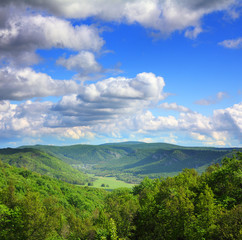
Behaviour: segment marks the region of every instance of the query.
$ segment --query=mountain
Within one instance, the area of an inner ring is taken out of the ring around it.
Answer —
[[[221,165],[216,164],[209,167],[201,176],[193,169],[186,169],[174,177],[162,179],[153,179],[146,178],[131,190],[126,188],[117,189],[111,192],[86,186],[79,186],[64,182],[45,175],[41,175],[21,167],[16,167],[0,161],[0,239],[7,240],[25,239],[38,240],[65,240],[84,239],[88,240],[99,239],[128,239],[132,240],[175,239],[241,239],[242,193],[241,183],[242,153],[238,153],[231,158],[224,159]],[[12,164],[29,166],[34,164],[34,160],[39,161],[43,158],[56,169],[55,161],[50,160],[48,156],[34,149],[3,149],[0,154],[3,160]],[[38,159],[34,154],[40,154]]]
[[[5,240],[27,239],[32,240],[41,240],[60,239],[64,240],[77,239],[94,239],[88,236],[93,233],[93,223],[95,219],[99,215],[99,211],[104,208],[104,200],[108,192],[104,190],[75,185],[61,181],[51,177],[33,172],[24,168],[12,166],[6,163],[0,162],[0,239]],[[21,152],[11,149],[1,150],[1,157],[6,160],[3,156],[12,156],[10,162],[13,163],[13,158],[17,156],[21,157],[25,152],[25,156],[40,153],[36,151],[25,150]],[[32,164],[28,158],[25,163],[26,167]],[[49,161],[49,156],[40,155],[42,157]],[[16,165],[19,165],[22,160],[20,159]]]
[[[31,148],[39,149],[57,157],[77,168],[81,169],[89,173],[93,173],[99,175],[114,176],[129,182],[133,182],[132,177],[142,178],[145,176],[155,177],[166,176],[170,176],[182,171],[185,168],[194,168],[201,172],[208,166],[214,163],[220,163],[225,156],[231,156],[233,151],[240,150],[235,148],[220,148],[198,147],[184,147],[172,144],[162,143],[125,142],[121,143],[113,143],[98,145],[81,145],[83,144],[68,146],[51,146],[41,145],[31,146]]]
[[[3,163],[7,163],[10,165],[17,167],[23,167],[27,169],[38,173],[42,175],[46,175],[67,182],[77,184],[83,184],[88,181],[88,177],[84,174],[76,169],[70,166],[70,165],[49,153],[37,149],[31,148],[15,149],[9,148],[4,149],[0,149],[0,159]]]

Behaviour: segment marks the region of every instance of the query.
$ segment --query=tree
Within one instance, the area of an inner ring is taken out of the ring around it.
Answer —
[[[135,228],[133,220],[139,207],[138,200],[136,196],[134,196],[130,190],[125,188],[123,189],[118,189],[114,190],[111,194],[108,195],[105,201],[105,209],[106,211],[109,215],[115,222],[117,227],[117,234],[120,238],[125,237],[131,237]]]

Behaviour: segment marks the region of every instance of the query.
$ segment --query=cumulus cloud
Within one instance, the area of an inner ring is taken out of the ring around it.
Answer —
[[[7,67],[0,69],[0,100],[21,100],[28,99],[36,97],[59,96],[78,92],[79,85],[74,81],[68,80],[54,80],[46,74],[42,73],[38,73],[30,68],[23,68],[19,69]]]
[[[76,55],[72,55],[68,58],[66,58],[62,57],[57,60],[57,64],[61,65],[65,67],[69,70],[73,70],[78,72],[82,75],[84,75],[84,76],[89,74],[98,73],[102,71],[102,69],[101,65],[97,63],[96,59],[94,54],[88,51],[81,51]]]
[[[202,141],[206,140],[206,136],[199,133],[193,132],[191,132],[191,136],[195,139]]]
[[[90,17],[94,17],[109,21],[125,22],[130,24],[137,23],[141,24],[142,26],[154,29],[166,34],[170,33],[177,30],[183,30],[189,27],[194,28],[186,32],[186,35],[193,38],[201,32],[200,24],[201,18],[205,15],[215,11],[229,10],[232,11],[232,6],[239,2],[235,0],[214,0],[210,1],[206,0],[200,0],[196,1],[190,0],[183,1],[175,0],[120,0],[116,1],[110,0],[95,0],[91,1],[87,0],[72,0],[68,1],[62,0],[51,0],[53,1],[45,0],[41,1],[29,0],[13,0],[9,1],[1,1],[2,6],[8,3],[19,4],[25,4],[35,8],[46,10],[51,13],[69,18],[76,18],[81,19]]]
[[[239,138],[241,142],[242,140],[242,103],[238,103],[240,104],[236,104],[232,107],[224,109],[216,110],[214,111],[213,124],[216,131],[224,131],[228,132],[233,135],[237,136],[238,140]]]
[[[210,97],[206,99],[202,99],[195,102],[195,104],[202,105],[206,105],[204,106],[215,104],[223,100],[223,99],[228,97],[228,94],[225,92],[218,92],[215,97]]]
[[[235,140],[241,143],[242,141],[242,103],[240,103],[232,106],[232,107],[225,109],[215,110],[212,116],[207,117],[199,113],[193,112],[180,113],[179,117],[175,118],[174,116],[155,116],[149,111],[137,113],[135,116],[130,116],[125,119],[121,119],[118,126],[119,128],[128,129],[133,132],[151,135],[155,135],[155,134],[160,136],[162,132],[171,131],[181,134],[181,133],[189,135],[194,139],[209,145],[213,144],[216,145],[231,145],[231,139]]]
[[[241,38],[226,40],[223,41],[218,44],[226,48],[235,49],[242,48],[242,36]]]
[[[176,135],[185,134],[189,135],[194,139],[206,144],[221,145],[231,145],[231,140],[241,142],[242,140],[242,103],[236,104],[229,108],[225,109],[219,109],[214,111],[213,115],[208,117],[198,113],[180,113],[179,117],[169,116],[154,116],[151,111],[140,108],[139,112],[133,108],[133,112],[127,113],[125,109],[121,111],[112,112],[114,109],[109,114],[101,115],[98,110],[89,105],[89,112],[83,106],[76,104],[75,109],[72,105],[71,111],[66,116],[66,112],[54,109],[54,104],[50,102],[37,102],[27,101],[18,105],[12,104],[8,101],[0,101],[0,123],[1,139],[9,137],[36,137],[51,136],[76,139],[85,138],[94,138],[102,135],[119,136],[124,130],[137,136],[161,136],[165,133],[171,131],[176,133]],[[88,114],[92,111],[92,115]]]
[[[13,64],[22,65],[31,65],[37,63],[39,59],[35,52],[38,49],[65,48],[78,51],[87,50],[98,51],[103,46],[104,42],[100,36],[98,31],[95,27],[86,25],[74,26],[68,21],[52,16],[44,16],[37,14],[28,14],[25,12],[20,11],[13,7],[7,7],[3,9],[9,14],[5,14],[0,25],[0,52],[1,56],[0,59],[7,61]],[[11,14],[12,10],[15,14]]]
[[[172,131],[178,134],[188,134],[194,139],[201,141],[207,144],[228,145],[231,139],[235,139],[240,142],[242,137],[242,102],[226,109],[219,109],[214,111],[212,116],[205,116],[199,113],[190,111],[182,106],[165,103],[160,105],[167,109],[172,109],[180,112],[178,117],[170,116],[156,116],[147,108],[163,99],[164,80],[151,73],[140,73],[136,77],[128,79],[123,77],[111,78],[92,84],[85,84],[79,89],[79,93],[65,96],[57,103],[47,102],[33,102],[29,100],[18,105],[12,104],[6,100],[0,102],[0,124],[1,138],[5,138],[11,136],[34,136],[38,137],[49,135],[75,139],[84,138],[93,138],[101,134],[110,134],[110,136],[119,136],[124,131],[142,136],[150,135],[148,136],[159,135],[163,132]]]
[[[0,62],[6,66],[0,69],[0,138],[34,136],[55,135],[59,137],[77,139],[85,137],[94,137],[98,134],[110,133],[112,137],[121,137],[120,132],[124,130],[139,134],[146,133],[159,134],[168,130],[190,134],[194,139],[222,144],[232,136],[241,141],[241,104],[237,104],[229,108],[214,111],[213,115],[208,117],[175,103],[161,103],[161,108],[180,112],[179,117],[154,115],[148,108],[153,107],[167,96],[163,91],[165,83],[162,77],[156,76],[152,73],[141,73],[133,78],[119,77],[106,79],[95,83],[79,85],[74,81],[55,80],[46,74],[37,72],[30,68],[25,67],[38,63],[40,59],[37,53],[37,49],[48,49],[55,48],[71,50],[73,55],[59,58],[56,62],[69,70],[76,71],[81,76],[103,72],[102,66],[96,61],[95,56],[103,47],[104,42],[97,27],[84,25],[73,24],[72,20],[64,20],[64,18],[75,19],[85,19],[91,17],[107,21],[131,24],[139,24],[144,27],[166,35],[170,34],[175,31],[183,31],[186,37],[194,39],[203,31],[202,17],[215,11],[229,11],[235,17],[235,6],[240,1],[232,0],[188,0],[184,1],[176,0],[81,0],[51,0],[0,0]],[[58,103],[25,101],[19,104],[13,104],[8,100],[25,100],[37,97],[46,97],[48,96],[63,96]],[[226,97],[226,93],[220,92],[215,97],[199,100],[197,104],[208,105],[217,103]],[[230,48],[241,48],[241,38],[222,41],[220,45]]]
[[[60,119],[64,125],[73,124],[73,126],[77,124],[92,124],[93,121],[103,121],[103,120],[116,118],[123,115],[132,114],[162,100],[164,97],[162,92],[165,85],[163,78],[155,76],[153,73],[140,73],[134,78],[129,79],[124,77],[111,78],[91,84],[84,85],[80,90],[79,94],[77,95],[64,96],[53,108],[54,111],[61,113],[62,117]]]
[[[193,131],[200,140],[204,140],[208,143],[216,143],[216,145],[230,145],[229,141],[234,138],[241,143],[242,141],[242,103],[240,103],[232,106],[232,107],[224,109],[219,109],[214,111],[212,117],[205,117],[200,114],[196,114],[192,117],[186,114],[182,117],[188,125],[184,129],[191,129],[191,133]],[[190,120],[186,118],[190,118]]]
[[[10,102],[8,101],[0,101],[0,112],[8,112],[6,111],[10,110]]]
[[[242,141],[242,103],[238,103],[240,104],[236,104],[229,108],[216,110],[212,113],[214,114],[210,117],[206,117],[200,114],[196,113],[191,116],[190,114],[186,114],[182,115],[179,121],[180,128],[186,131],[189,129],[192,134],[193,132],[193,137],[203,141],[207,144],[222,145],[231,145],[231,139],[236,139],[240,144]]]
[[[0,101],[0,133],[1,131],[0,139],[9,139],[14,138],[15,140],[19,139],[23,139],[27,137],[35,138],[39,138],[47,136],[50,137],[50,136],[58,138],[70,138],[74,139],[87,138],[92,138],[96,135],[92,128],[88,126],[81,126],[73,127],[69,126],[65,128],[65,127],[48,127],[50,121],[54,122],[57,118],[56,116],[56,112],[51,111],[53,104],[52,102],[33,102],[29,100],[18,105],[16,104],[12,104],[8,101]]]
[[[185,130],[189,129],[192,132],[208,133],[211,131],[212,127],[211,123],[209,118],[199,113],[194,112],[192,113],[182,113],[180,114],[179,123],[179,127],[181,130]]]
[[[177,103],[168,103],[166,102],[161,104],[160,103],[159,107],[163,108],[163,109],[176,111],[181,112],[191,112],[191,110],[190,109],[185,107],[181,105],[177,105]]]

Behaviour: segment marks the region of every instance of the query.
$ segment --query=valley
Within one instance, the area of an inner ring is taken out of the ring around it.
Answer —
[[[63,155],[62,159],[56,158],[57,155],[39,148],[29,147],[16,149],[0,149],[0,239],[7,240],[25,239],[36,240],[142,240],[165,239],[163,240],[183,239],[241,239],[242,193],[241,182],[242,156],[241,151],[234,152],[229,149],[168,149],[164,152],[159,149],[159,154],[167,159],[173,159],[172,164],[187,161],[191,164],[184,156],[189,156],[188,151],[192,150],[195,156],[203,151],[210,161],[202,161],[202,157],[195,159],[197,165],[199,161],[211,165],[201,173],[194,169],[185,169],[171,177],[149,178],[154,172],[155,168],[146,168],[148,175],[138,184],[133,185],[119,181],[112,174],[117,176],[136,177],[135,173],[122,172],[121,169],[128,164],[127,158],[125,164],[117,162],[117,156],[110,147],[107,152],[116,158],[104,162],[92,161],[89,165],[86,160],[82,163]],[[133,168],[146,166],[148,159],[144,158],[131,162]],[[102,177],[97,175],[108,163],[116,162],[113,169],[111,164]],[[93,171],[98,167],[97,174],[83,173],[82,170]],[[143,149],[149,153],[153,151],[152,146],[148,145],[148,149]],[[125,149],[126,155],[132,150],[134,146]],[[223,153],[227,155],[220,162],[220,157]],[[92,149],[99,150],[96,146],[88,146]],[[162,172],[158,169],[156,173],[162,174],[167,172]],[[140,149],[139,156],[145,156]],[[153,157],[152,161],[156,163],[157,158]],[[214,157],[209,158],[208,152]],[[106,149],[101,146],[102,151]],[[206,166],[202,164],[198,166]]]
[[[113,143],[98,145],[83,145],[61,146],[49,146],[45,145],[25,146],[23,148],[27,147],[40,150],[59,159],[86,174],[93,174],[97,176],[108,177],[114,177],[127,183],[135,184],[140,183],[145,176],[152,178],[166,177],[176,175],[185,168],[195,168],[200,174],[210,165],[216,163],[220,163],[225,156],[232,156],[233,151],[241,150],[237,148],[219,148],[197,147],[186,147],[164,143],[122,142],[124,143]]]

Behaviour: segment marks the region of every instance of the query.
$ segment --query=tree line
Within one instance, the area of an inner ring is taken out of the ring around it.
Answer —
[[[107,240],[152,240],[157,239],[174,240],[233,239],[241,239],[242,233],[242,152],[237,152],[232,158],[224,158],[221,165],[217,164],[211,165],[201,176],[195,169],[184,169],[178,176],[156,179],[146,178],[131,190],[127,189],[117,189],[111,192],[107,192],[101,189],[95,189],[88,187],[75,186],[56,179],[38,174],[22,168],[17,168],[0,162],[0,239],[13,240],[42,240],[80,240],[84,239]]]

